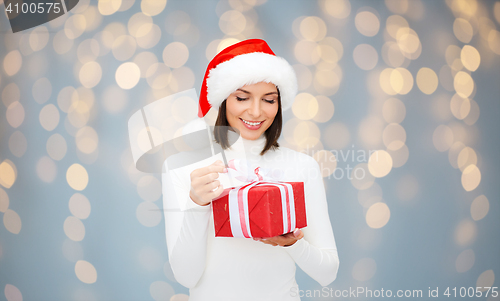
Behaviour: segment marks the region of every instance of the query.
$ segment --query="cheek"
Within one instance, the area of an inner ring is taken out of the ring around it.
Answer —
[[[266,110],[266,114],[268,118],[273,119],[274,119],[277,114],[278,110],[278,106],[276,105],[272,105],[274,106],[269,106]]]
[[[230,115],[231,117],[240,115],[241,111],[241,105],[236,101],[231,100],[233,99],[228,99],[226,103],[226,114],[229,118]]]

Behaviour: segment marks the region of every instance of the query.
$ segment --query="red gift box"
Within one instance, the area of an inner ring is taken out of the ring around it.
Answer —
[[[245,185],[241,187],[225,189],[223,193],[217,198],[213,200],[212,205],[214,218],[215,236],[220,237],[271,237],[284,234],[292,231],[296,228],[302,228],[307,226],[304,192],[304,182],[258,182]],[[238,217],[234,219],[232,226],[230,217]],[[293,220],[295,221],[295,227],[293,228]],[[233,205],[228,204],[231,201]]]

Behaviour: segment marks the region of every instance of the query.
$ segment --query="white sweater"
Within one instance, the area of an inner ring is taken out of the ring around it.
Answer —
[[[219,154],[189,166],[168,171],[163,174],[163,198],[165,214],[166,237],[170,263],[176,279],[181,284],[190,289],[190,301],[259,300],[300,300],[295,275],[296,264],[311,277],[324,287],[336,279],[339,264],[339,260],[335,241],[329,217],[324,186],[317,162],[310,156],[282,147],[275,151],[270,150],[263,156],[258,155],[266,142],[264,136],[254,141],[241,139],[232,148],[225,151],[227,159],[245,159],[256,167],[279,168],[284,171],[284,182],[304,182],[307,220],[307,227],[303,228],[304,237],[289,247],[272,246],[249,238],[215,237],[211,205],[203,206],[196,205],[189,197],[191,170],[210,165],[223,157]],[[224,188],[245,184],[234,179],[230,181],[226,174],[221,173],[219,178]]]

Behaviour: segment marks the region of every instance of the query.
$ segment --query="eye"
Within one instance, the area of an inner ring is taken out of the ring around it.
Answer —
[[[263,100],[270,104],[274,104],[275,102],[275,100],[273,99],[267,100],[269,99],[265,99]]]
[[[238,101],[242,101],[247,99],[248,98],[243,98],[236,96],[236,98]]]

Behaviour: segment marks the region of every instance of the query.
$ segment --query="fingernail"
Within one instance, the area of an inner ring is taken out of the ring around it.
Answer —
[[[293,232],[294,236],[298,236],[299,235],[300,229],[296,228]]]
[[[228,171],[226,167],[225,169],[224,167],[223,172],[227,172]]]

